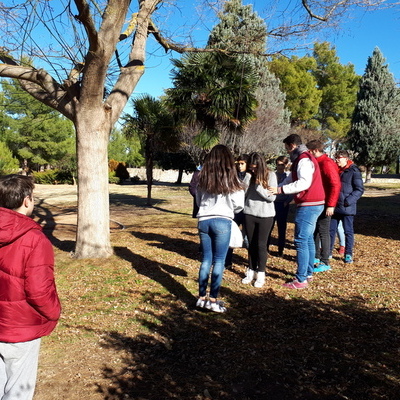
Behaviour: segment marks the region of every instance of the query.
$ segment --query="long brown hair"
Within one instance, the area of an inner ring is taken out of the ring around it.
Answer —
[[[213,194],[228,194],[244,189],[238,178],[237,172],[232,154],[226,146],[222,145],[217,145],[212,148],[210,152],[206,157],[199,175],[199,184],[198,186],[201,191]]]
[[[258,153],[254,152],[249,155],[248,169],[251,169],[251,166],[256,165],[257,167],[255,171],[252,171],[252,175],[251,182],[254,182],[256,184],[261,184],[266,189],[268,185],[269,174],[269,170],[263,157]]]

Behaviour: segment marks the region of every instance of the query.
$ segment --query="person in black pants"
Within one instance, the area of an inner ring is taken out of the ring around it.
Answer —
[[[285,248],[286,240],[287,221],[289,210],[289,205],[293,198],[293,196],[284,194],[278,194],[274,202],[275,210],[275,215],[273,224],[269,238],[267,248],[269,249],[271,238],[271,234],[274,227],[276,221],[278,232],[278,256],[282,257]],[[276,160],[276,173],[278,185],[287,177],[286,169],[289,162],[289,158],[285,156],[279,156]]]
[[[250,184],[246,192],[244,212],[245,216],[245,228],[249,242],[249,247],[248,251],[249,257],[249,266],[246,272],[246,276],[241,282],[245,284],[249,284],[256,278],[254,286],[260,288],[265,284],[265,274],[267,258],[267,243],[275,214],[274,201],[276,196],[271,193],[267,188],[269,186],[277,186],[277,181],[275,173],[269,171],[262,156],[257,153],[251,153],[249,157],[249,169],[251,173],[251,177]]]

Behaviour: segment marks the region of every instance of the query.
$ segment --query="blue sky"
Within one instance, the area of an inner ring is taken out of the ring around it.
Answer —
[[[397,41],[400,40],[400,8],[368,12],[359,11],[354,19],[344,25],[341,34],[332,37],[330,41],[336,46],[337,53],[342,63],[344,64],[349,62],[355,65],[356,71],[360,75],[364,73],[368,57],[371,56],[375,46],[379,47],[385,58],[390,70],[394,75],[397,82],[400,82],[400,49]]]
[[[397,41],[400,40],[400,6],[395,9],[388,9],[367,12],[361,8],[342,24],[338,30],[321,39],[329,41],[336,46],[336,50],[342,64],[353,63],[357,74],[363,75],[368,57],[372,55],[374,49],[377,45],[383,54],[397,82],[400,82],[400,47]],[[180,58],[179,53],[166,54],[162,51],[158,51],[148,57],[146,65],[146,71],[135,91],[134,95],[148,93],[155,97],[162,95],[164,89],[171,87],[170,78],[170,71],[172,67],[169,61],[170,58]],[[196,38],[204,41],[208,37],[207,28],[213,28],[200,22],[197,26]],[[254,3],[256,11],[258,4],[264,3],[260,0],[251,1],[244,1],[245,4]],[[190,21],[194,16],[192,7],[190,16],[186,16],[186,21]],[[187,1],[184,13],[191,9]],[[153,52],[154,48],[150,45],[149,49]]]

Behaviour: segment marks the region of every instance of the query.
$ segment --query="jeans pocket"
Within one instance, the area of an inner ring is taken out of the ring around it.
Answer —
[[[228,234],[230,233],[231,225],[231,221],[227,219],[218,218],[220,219],[214,219],[214,225],[215,233],[219,234],[220,235]]]

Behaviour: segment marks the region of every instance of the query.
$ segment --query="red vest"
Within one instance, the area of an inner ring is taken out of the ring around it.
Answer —
[[[297,170],[298,164],[301,160],[305,158],[309,158],[312,162],[314,166],[314,171],[311,185],[308,189],[296,194],[294,198],[295,203],[299,206],[308,206],[323,205],[325,202],[325,194],[323,186],[321,177],[320,170],[318,163],[314,156],[307,151],[301,153],[293,163],[291,169],[293,180],[294,181],[298,180]]]

